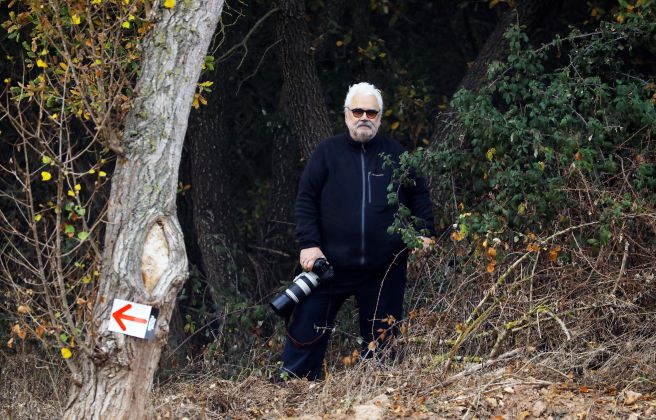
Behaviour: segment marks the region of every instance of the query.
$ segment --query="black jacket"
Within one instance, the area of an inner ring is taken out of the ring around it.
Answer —
[[[400,144],[380,133],[367,143],[355,142],[347,132],[322,141],[313,152],[300,181],[295,211],[297,237],[301,249],[319,246],[331,264],[338,268],[379,267],[392,261],[395,255],[405,247],[401,238],[398,234],[389,235],[387,229],[392,223],[397,206],[387,205],[387,187],[391,180],[393,168],[383,166],[382,153],[392,156],[394,162],[398,162],[399,155],[405,151]],[[402,189],[398,198],[411,210],[414,215],[423,219],[426,227],[434,234],[431,202],[424,181],[420,178],[415,178],[415,186]]]

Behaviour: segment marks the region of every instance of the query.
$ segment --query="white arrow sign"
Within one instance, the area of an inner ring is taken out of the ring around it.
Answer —
[[[158,309],[151,306],[140,304],[119,299],[114,299],[108,329],[110,331],[128,335],[140,338],[152,339],[154,336],[154,329],[158,313]]]

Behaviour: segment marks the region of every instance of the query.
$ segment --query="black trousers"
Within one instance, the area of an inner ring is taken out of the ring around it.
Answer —
[[[319,379],[322,375],[322,365],[331,331],[338,311],[345,300],[355,294],[359,312],[360,333],[363,339],[362,357],[370,357],[373,352],[367,348],[370,342],[377,340],[378,349],[382,348],[387,340],[381,339],[381,330],[385,332],[384,337],[396,334],[397,326],[391,320],[401,320],[406,277],[407,258],[403,257],[388,266],[373,270],[336,270],[334,277],[322,284],[309,296],[295,308],[288,330],[287,341],[282,355],[283,369],[293,377],[306,377],[311,380]]]

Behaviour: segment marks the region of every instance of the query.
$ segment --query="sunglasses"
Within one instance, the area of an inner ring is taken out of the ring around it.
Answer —
[[[369,109],[365,110],[360,108],[356,108],[354,109],[350,109],[350,110],[355,118],[361,118],[363,114],[367,113],[366,114],[367,118],[370,119],[375,119],[379,112],[378,110]]]

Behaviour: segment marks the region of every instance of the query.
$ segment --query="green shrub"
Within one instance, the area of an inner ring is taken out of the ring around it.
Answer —
[[[655,206],[656,150],[653,138],[656,128],[656,86],[645,62],[653,61],[656,48],[656,26],[652,12],[646,8],[638,14],[637,9],[621,23],[602,22],[596,31],[589,33],[573,32],[565,38],[557,37],[550,43],[534,50],[521,27],[513,26],[504,34],[510,46],[506,61],[492,63],[488,70],[489,83],[477,92],[461,90],[454,95],[451,104],[454,116],[448,127],[449,136],[431,147],[403,157],[401,167],[396,172],[396,185],[407,181],[408,171],[418,169],[433,181],[433,187],[441,197],[437,211],[438,226],[445,228],[455,223],[455,240],[493,236],[509,241],[516,233],[549,232],[559,225],[567,225],[595,218],[602,221],[596,241],[608,241],[611,219],[628,211],[637,212]],[[402,232],[410,246],[415,233],[407,211],[402,208],[392,229]],[[392,185],[390,199],[394,203],[396,196]]]

